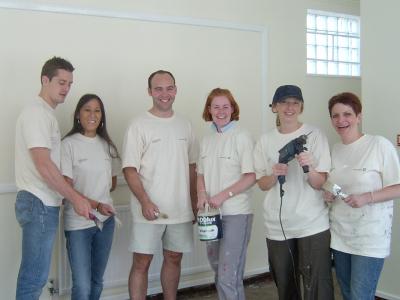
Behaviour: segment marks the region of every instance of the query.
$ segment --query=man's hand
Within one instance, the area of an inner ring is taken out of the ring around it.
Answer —
[[[153,220],[157,219],[157,215],[160,213],[159,209],[153,202],[149,201],[148,201],[143,204],[142,205],[142,215],[148,220]]]
[[[89,201],[85,198],[84,197],[81,201],[77,201],[71,202],[76,213],[81,216],[86,217],[84,218],[89,219],[89,214],[92,208],[91,207]]]
[[[139,202],[141,206],[142,210],[142,214],[144,218],[151,221],[156,219],[160,213],[159,209],[150,199],[144,188],[138,172],[137,172],[136,168],[132,167],[125,167],[123,171],[126,181],[131,191]]]

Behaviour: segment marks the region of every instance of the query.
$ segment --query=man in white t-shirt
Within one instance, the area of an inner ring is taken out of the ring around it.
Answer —
[[[193,232],[192,223],[194,217],[197,200],[195,188],[195,165],[198,154],[198,148],[191,123],[171,109],[177,92],[174,76],[168,71],[159,70],[151,74],[148,80],[148,94],[152,97],[153,105],[150,110],[136,118],[130,125],[125,136],[122,155],[123,159],[122,166],[126,180],[132,192],[131,205],[133,224],[130,249],[133,253],[133,262],[129,278],[129,290],[131,299],[145,299],[147,292],[148,272],[153,256],[158,250],[161,240],[162,242],[164,259],[161,271],[161,281],[164,299],[168,300],[176,299],[177,290],[180,276],[182,253],[191,251],[193,247]]]
[[[49,271],[53,244],[59,220],[59,209],[63,196],[69,200],[78,214],[88,218],[92,201],[95,206],[97,202],[86,198],[74,190],[64,179],[59,169],[60,165],[60,132],[54,112],[57,105],[63,103],[70,89],[73,79],[72,73],[74,69],[70,62],[58,57],[53,57],[44,64],[41,74],[41,89],[37,98],[24,108],[17,120],[16,129],[15,156],[15,165],[16,183],[18,190],[15,206],[16,217],[22,229],[22,255],[16,289],[16,300],[32,300],[39,299],[43,287],[46,283]]]

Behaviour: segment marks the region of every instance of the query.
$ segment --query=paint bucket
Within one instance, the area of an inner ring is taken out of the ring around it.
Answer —
[[[214,209],[210,208],[208,204],[206,204],[205,209],[199,211],[197,218],[198,230],[198,234],[200,241],[213,241],[221,239],[223,237],[222,222],[222,218],[219,209]]]

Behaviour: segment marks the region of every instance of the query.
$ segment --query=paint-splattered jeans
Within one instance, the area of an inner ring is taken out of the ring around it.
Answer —
[[[215,283],[217,288],[219,300],[244,300],[245,296],[243,284],[243,278],[246,258],[247,248],[250,238],[253,219],[253,214],[241,215],[228,215],[222,217],[223,238],[217,241],[207,242],[207,253],[210,264],[215,273]]]

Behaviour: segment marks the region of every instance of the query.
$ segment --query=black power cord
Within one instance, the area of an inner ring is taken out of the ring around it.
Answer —
[[[282,209],[284,192],[283,187],[283,183],[281,182],[279,182],[280,188],[280,201],[279,216],[279,220],[281,228],[285,243],[286,243],[291,259],[293,269],[293,273],[296,290],[296,292],[298,295],[301,300],[302,298],[302,297],[298,283],[297,278],[296,268],[294,260],[294,257],[285,233],[282,222]]]

